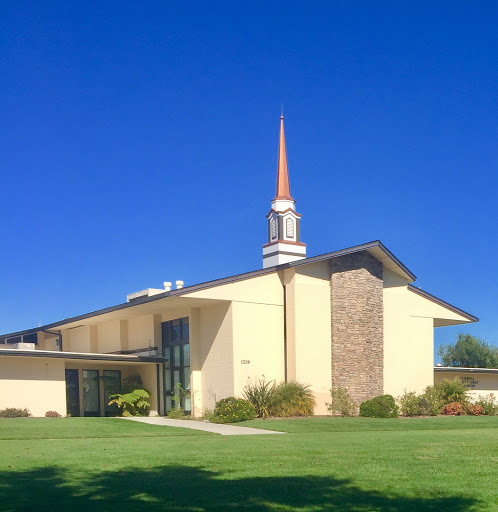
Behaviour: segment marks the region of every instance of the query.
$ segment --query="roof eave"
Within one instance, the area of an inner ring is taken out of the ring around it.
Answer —
[[[455,313],[460,315],[465,318],[471,322],[479,322],[479,318],[474,316],[469,313],[462,310],[451,304],[421,289],[409,284],[408,289],[413,292]]]

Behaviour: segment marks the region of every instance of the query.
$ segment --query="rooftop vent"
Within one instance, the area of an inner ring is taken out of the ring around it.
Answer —
[[[165,289],[159,289],[147,288],[147,289],[129,294],[127,296],[127,302],[133,302],[145,297],[149,297],[162,293],[164,293]]]

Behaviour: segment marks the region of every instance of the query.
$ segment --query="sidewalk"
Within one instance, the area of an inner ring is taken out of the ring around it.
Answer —
[[[284,432],[275,431],[225,424],[218,424],[199,421],[170,419],[166,417],[122,417],[122,419],[140,422],[155,425],[193,429],[224,435],[253,435],[276,434],[284,434]]]

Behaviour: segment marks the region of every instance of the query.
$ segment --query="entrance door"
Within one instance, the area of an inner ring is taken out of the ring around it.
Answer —
[[[175,407],[182,406],[185,412],[190,413],[191,407],[191,401],[190,396],[181,396],[179,405],[174,397],[178,397],[178,383],[185,391],[190,391],[190,356],[189,333],[189,319],[187,317],[162,323],[163,354],[166,360],[164,368],[165,412]]]
[[[66,393],[67,413],[73,417],[77,417],[80,416],[79,384],[78,377],[78,369],[66,369],[65,372],[66,389]]]
[[[99,370],[82,370],[83,388],[83,404],[84,416],[100,416]]]

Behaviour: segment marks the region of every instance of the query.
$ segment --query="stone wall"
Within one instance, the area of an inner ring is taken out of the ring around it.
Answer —
[[[331,259],[330,265],[332,356],[332,388],[347,388],[355,401],[360,402],[383,393],[383,265],[366,251]]]

